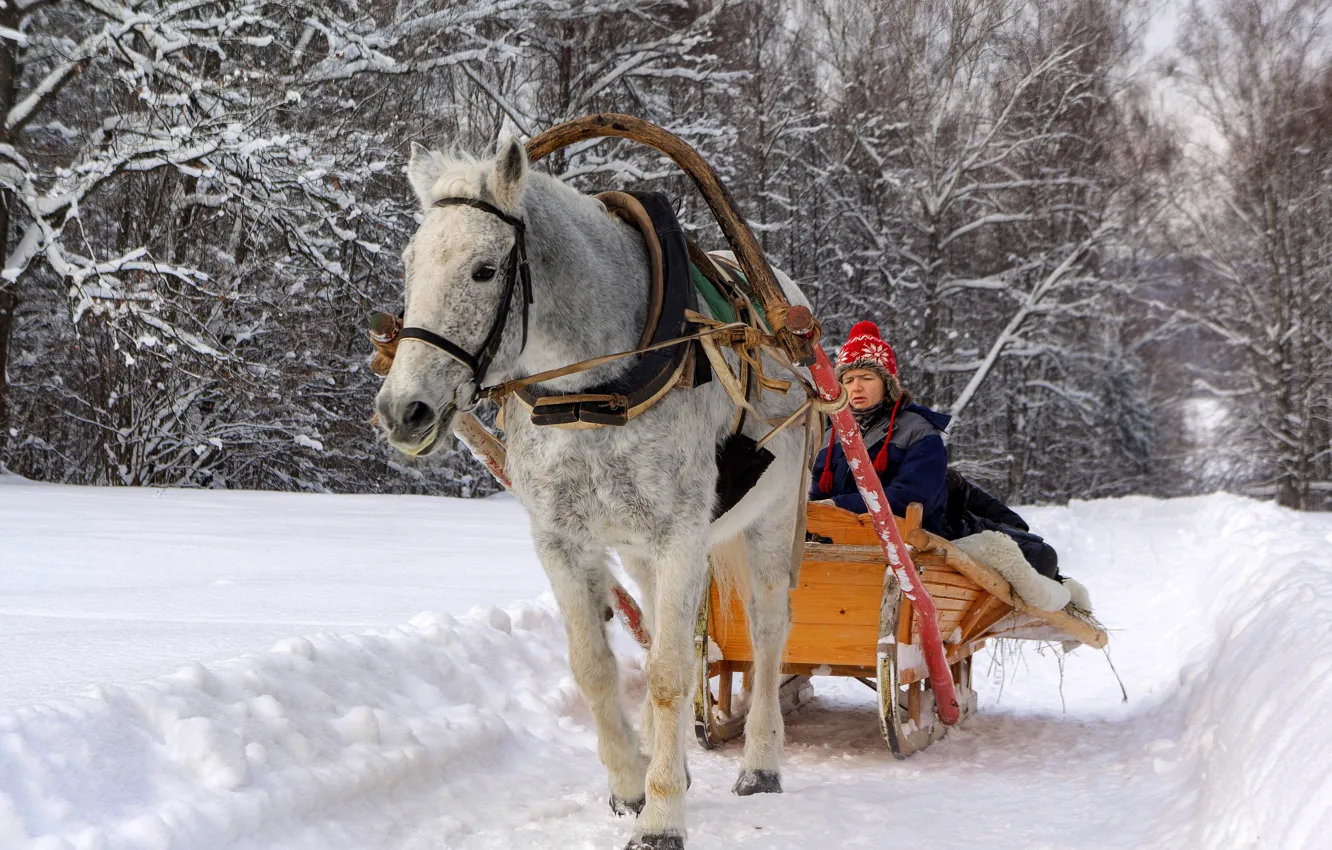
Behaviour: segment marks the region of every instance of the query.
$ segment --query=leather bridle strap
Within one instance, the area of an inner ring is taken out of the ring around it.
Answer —
[[[525,231],[525,224],[522,219],[510,215],[497,207],[481,199],[462,197],[446,197],[433,202],[434,207],[456,206],[460,205],[469,206],[488,213],[511,225],[521,232]]]
[[[525,225],[523,221],[480,199],[460,197],[450,197],[436,200],[432,206],[469,206],[494,216],[515,228],[515,241],[508,258],[504,287],[497,312],[485,339],[477,353],[473,355],[455,343],[429,329],[417,327],[404,327],[397,333],[400,340],[414,339],[429,344],[468,368],[472,372],[473,382],[479,384],[499,347],[511,307],[514,290],[520,283],[523,291],[522,306],[522,348],[526,347],[529,319],[529,306],[534,302],[525,245]]]
[[[425,328],[413,327],[405,327],[398,334],[398,339],[415,339],[433,346],[469,368],[474,374],[478,372],[478,362],[474,357],[463,349],[447,339]]]

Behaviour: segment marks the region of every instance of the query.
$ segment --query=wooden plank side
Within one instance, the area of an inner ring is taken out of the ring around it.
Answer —
[[[947,643],[959,643],[963,638],[960,626],[966,611],[960,610],[940,611],[939,623],[942,639]],[[955,636],[958,640],[949,640]]]
[[[815,584],[790,592],[793,635],[798,626],[814,627],[860,626],[877,630],[881,589],[855,585],[843,586]],[[714,584],[710,591],[713,615],[709,619],[709,632],[727,660],[752,658],[748,634],[748,622],[743,605],[733,596],[728,599],[728,606],[719,605],[718,589]],[[868,644],[871,654],[877,642],[877,631]],[[806,643],[813,645],[818,643],[817,637],[806,637]],[[834,637],[831,642],[836,645],[841,638]]]
[[[916,552],[912,554],[912,560],[918,571],[922,573],[928,570],[940,569],[947,567],[947,560],[946,556],[940,553],[930,552]]]
[[[878,545],[869,546],[852,544],[805,542],[803,559],[807,560],[846,563],[857,563],[882,564],[886,563],[886,557]]]
[[[783,657],[783,663],[798,665],[852,665],[860,667],[872,667],[878,663],[876,650],[878,631],[877,626],[814,624],[792,626]],[[745,636],[722,645],[727,661],[749,662],[753,660],[752,649]]]
[[[882,593],[880,588],[860,585],[835,586],[822,584],[806,585],[802,581],[802,586],[790,593],[792,624],[857,624],[877,627]]]
[[[983,589],[968,577],[954,570],[950,567],[933,569],[922,574],[922,580],[929,586],[946,586],[979,592]]]
[[[986,595],[978,599],[975,605],[964,617],[961,624],[964,640],[974,639],[985,633],[1002,617],[1012,612],[1012,606],[997,597]]]
[[[871,625],[798,624],[792,626],[783,658],[784,662],[794,664],[808,663],[816,664],[873,666],[877,664],[878,623]]]
[[[784,661],[818,664],[853,657],[859,660],[849,661],[839,660],[835,663],[874,664],[880,599],[877,591],[855,586],[841,587],[814,585],[791,592],[792,631]],[[752,656],[744,607],[733,596],[725,610],[718,603],[716,586],[712,590],[713,615],[710,619],[710,633],[726,660],[750,660]],[[974,611],[974,601],[937,597],[935,601],[938,612],[941,633],[947,638],[959,627],[968,611]],[[898,639],[908,643],[916,633],[914,612],[905,599]],[[863,630],[864,646],[854,651],[846,645],[846,632],[840,631],[843,627],[857,627]],[[833,655],[823,658],[809,654],[825,643]],[[801,646],[798,655],[791,653],[798,636]]]
[[[783,663],[781,670],[782,674],[811,675],[849,677],[860,677],[874,679],[877,675],[877,667],[865,665],[837,665],[802,663],[797,664]],[[736,671],[747,672],[751,669],[753,661],[726,662]],[[710,676],[716,676],[720,670],[719,661],[710,668]]]
[[[990,593],[1008,603],[1020,612],[1027,612],[1046,621],[1055,628],[1093,648],[1103,648],[1109,639],[1105,631],[1082,621],[1065,611],[1046,612],[1032,608],[1011,592],[1009,585],[998,573],[988,566],[974,561],[948,541],[921,529],[917,529],[908,533],[910,545],[921,550],[932,549],[944,551],[948,556],[950,564],[959,572],[965,574]]]
[[[743,657],[748,658],[752,657],[748,634],[748,624],[743,605],[733,594],[727,597],[728,604],[724,607],[720,604],[718,587],[714,581],[710,589],[711,613],[709,617],[709,634],[712,639],[721,649],[725,660],[739,657],[736,653],[743,653]]]
[[[915,617],[915,612],[910,602],[903,593],[900,604],[896,638],[899,643],[910,643]]]
[[[847,670],[875,666],[879,607],[885,567],[869,551],[836,548],[840,546],[877,546],[878,540],[868,515],[853,515],[830,506],[810,505],[808,515],[808,530],[835,542],[810,546],[801,569],[799,586],[790,593],[793,623],[783,663],[797,667],[844,666]],[[972,569],[954,567],[953,554],[926,537],[930,547],[919,553],[918,563],[926,569],[921,576],[938,609],[940,629],[945,638],[961,636],[965,624],[970,637],[1008,605],[996,604]],[[739,599],[729,599],[723,611],[714,585],[712,595],[714,615],[710,619],[710,632],[726,659],[740,669],[752,659],[744,607]],[[909,642],[916,633],[914,612],[905,598],[899,621],[899,641]],[[852,561],[824,560],[839,554],[855,557]],[[984,608],[984,622],[975,616]]]
[[[935,584],[929,581],[923,582],[934,599],[945,598],[957,600],[964,600],[969,602],[977,598],[982,593],[976,588],[964,588],[942,584]]]
[[[807,530],[819,535],[831,538],[836,544],[880,545],[870,518],[867,514],[854,514],[833,506],[810,504],[807,509]]]
[[[973,606],[971,600],[963,600],[941,597],[935,597],[934,600],[937,613],[942,616],[951,611],[964,612]]]
[[[861,585],[881,588],[885,569],[884,564],[874,564],[816,561],[804,561],[801,566],[800,581],[802,586],[806,584]]]
[[[955,632],[960,642],[964,637],[960,627],[965,611],[940,611],[938,621],[940,633],[943,641],[947,644],[955,643],[958,641],[949,641]],[[911,642],[919,643],[920,639],[919,630],[914,623],[911,634]]]

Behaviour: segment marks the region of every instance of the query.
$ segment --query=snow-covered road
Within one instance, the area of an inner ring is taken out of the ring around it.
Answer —
[[[611,815],[588,715],[565,665],[562,629],[531,549],[522,510],[511,501],[88,489],[0,480],[0,848],[620,848],[630,824]],[[854,681],[816,679],[817,701],[789,719],[783,796],[730,796],[741,746],[691,752],[690,847],[923,846],[949,848],[1323,848],[1332,846],[1332,725],[1323,718],[1332,693],[1332,515],[1296,514],[1235,496],[1171,501],[1134,498],[1024,511],[1060,550],[1063,568],[1087,584],[1112,635],[1110,655],[1129,695],[1126,703],[1104,654],[1082,650],[1064,658],[1030,643],[977,664],[982,714],[908,762],[894,762],[879,737],[869,690]],[[613,631],[629,693],[642,694],[642,654],[617,625]]]

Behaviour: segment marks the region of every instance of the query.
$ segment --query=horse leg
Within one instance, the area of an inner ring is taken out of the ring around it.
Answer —
[[[789,516],[790,512],[774,511],[774,516],[745,533],[749,564],[749,597],[747,607],[753,658],[749,712],[745,723],[745,747],[741,771],[732,791],[740,796],[781,792],[780,769],[784,737],[784,729],[778,692],[781,682],[781,660],[789,629],[789,579],[791,530],[789,521],[781,522],[778,517]]]
[[[571,669],[578,687],[588,702],[597,728],[598,755],[608,771],[612,809],[620,814],[640,811],[644,801],[646,762],[635,734],[622,705],[617,664],[607,639],[605,615],[609,591],[610,572],[606,561],[607,553],[554,534],[536,532],[534,538],[538,554],[547,572],[565,624]]]
[[[655,634],[656,601],[655,578],[650,562],[646,559],[621,552],[619,556],[626,571],[638,585],[640,597],[639,601],[645,629],[650,636]],[[641,707],[641,734],[644,744],[646,757],[650,756],[655,737],[653,704],[649,695],[645,691]]]
[[[684,796],[688,783],[685,755],[686,723],[695,680],[693,634],[697,610],[707,579],[706,533],[701,528],[693,539],[668,545],[662,558],[656,559],[656,626],[647,664],[647,685],[653,720],[652,758],[647,771],[646,804],[637,821],[634,837],[626,850],[678,850],[684,846],[685,824]]]

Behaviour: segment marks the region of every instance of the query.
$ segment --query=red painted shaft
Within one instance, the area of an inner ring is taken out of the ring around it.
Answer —
[[[644,649],[650,648],[651,639],[643,624],[641,610],[631,595],[617,582],[612,589],[616,609],[622,623],[631,633]]]
[[[899,580],[902,590],[914,609],[939,720],[946,725],[955,724],[959,717],[959,707],[938,624],[937,612],[932,597],[922,583],[899,532],[888,501],[865,446],[859,429],[848,407],[831,415],[833,427],[843,448],[858,488],[867,507],[890,567]],[[834,401],[842,391],[831,362],[820,346],[814,345],[815,363],[808,368],[824,401]],[[804,309],[796,306],[787,317],[788,325],[797,335],[808,336],[812,328],[812,320],[806,326],[798,312]]]

